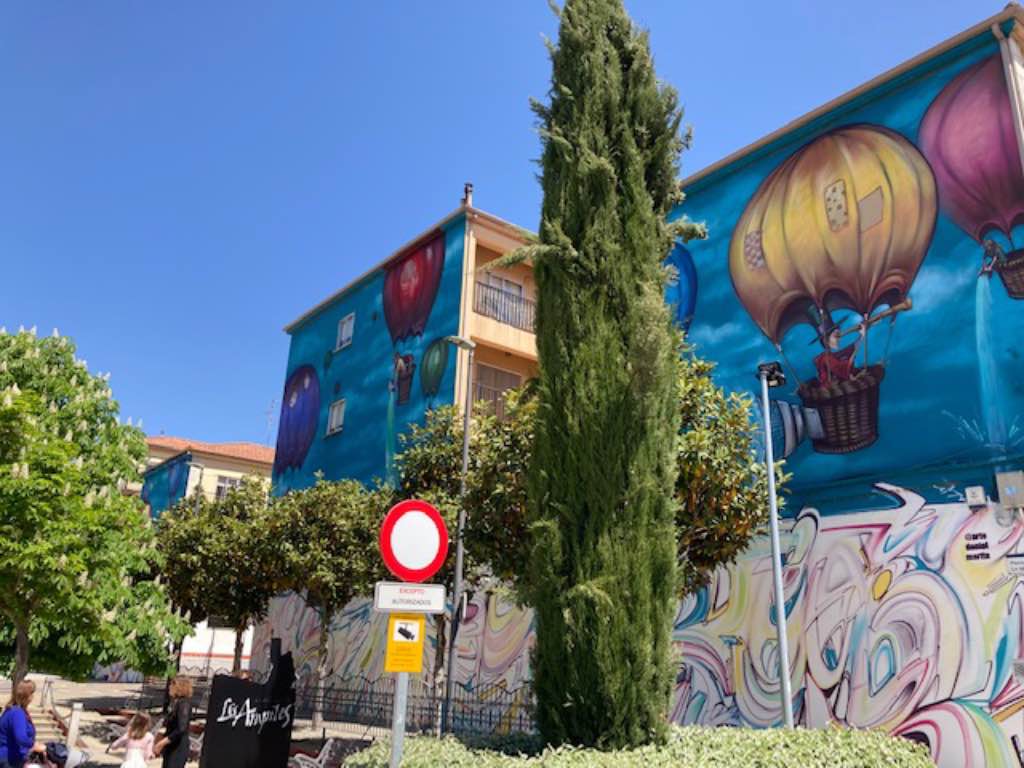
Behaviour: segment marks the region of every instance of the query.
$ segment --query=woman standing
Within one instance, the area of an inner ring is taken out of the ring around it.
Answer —
[[[154,753],[162,756],[162,768],[184,768],[189,757],[190,747],[189,731],[190,733],[192,682],[184,676],[177,676],[170,685],[171,706],[170,711],[164,722],[164,736],[155,744]]]
[[[35,683],[23,679],[13,690],[11,700],[0,719],[0,768],[22,768],[29,754],[33,752],[45,754],[45,746],[35,741],[35,728],[28,710],[36,689]]]

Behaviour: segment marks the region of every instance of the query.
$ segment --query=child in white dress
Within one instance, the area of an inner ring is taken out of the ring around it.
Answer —
[[[120,768],[147,768],[147,761],[154,758],[153,748],[154,744],[154,735],[149,732],[150,718],[146,713],[138,712],[133,715],[126,732],[111,745],[108,749],[126,749],[125,758]]]

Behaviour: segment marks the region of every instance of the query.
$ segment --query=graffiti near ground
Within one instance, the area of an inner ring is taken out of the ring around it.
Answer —
[[[1013,679],[1012,662],[1020,655],[1024,636],[1024,587],[1007,570],[1005,556],[1020,544],[1024,526],[1018,519],[1001,525],[994,511],[973,513],[963,502],[931,504],[912,490],[883,485],[878,488],[900,506],[827,518],[808,507],[787,523],[783,542],[790,651],[789,666],[799,723],[819,728],[834,722],[860,728],[879,728],[927,743],[942,768],[1018,765],[1012,736],[1024,730],[1024,688]],[[760,540],[730,568],[718,571],[708,587],[680,604],[673,635],[681,659],[670,716],[676,723],[768,727],[780,722],[779,685],[768,543]],[[528,653],[532,640],[532,615],[492,597],[476,595],[457,645],[457,682],[468,688],[497,684],[513,691],[528,681]],[[334,619],[329,667],[335,677],[378,679],[382,674],[385,616],[373,612],[369,601],[356,601]],[[267,658],[272,628],[294,654],[300,677],[315,670],[317,619],[295,596],[277,599],[255,639],[254,665]],[[436,636],[430,632],[425,669],[431,669]]]

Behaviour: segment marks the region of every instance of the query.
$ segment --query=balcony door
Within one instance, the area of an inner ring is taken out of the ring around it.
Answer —
[[[483,364],[477,363],[474,375],[475,400],[489,402],[499,418],[504,418],[504,396],[507,391],[518,387],[521,383],[521,377],[515,373]]]

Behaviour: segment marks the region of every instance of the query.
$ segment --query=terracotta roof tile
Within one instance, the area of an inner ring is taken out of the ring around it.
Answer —
[[[186,450],[227,457],[239,460],[270,465],[274,460],[274,449],[263,445],[249,442],[230,442],[214,443],[169,436],[147,436],[147,443],[151,449],[158,448],[180,452]]]

